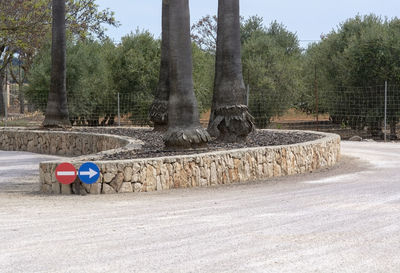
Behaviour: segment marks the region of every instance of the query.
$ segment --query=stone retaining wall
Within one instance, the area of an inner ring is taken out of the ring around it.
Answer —
[[[94,134],[73,132],[53,131],[43,131],[11,128],[13,129],[0,129],[0,150],[13,151],[25,151],[34,153],[54,155],[65,156],[80,156],[84,155],[97,154],[101,152],[118,149],[136,148],[140,148],[141,142],[129,138],[103,134]]]
[[[94,161],[100,167],[101,173],[99,181],[93,185],[82,184],[82,188],[88,193],[95,194],[127,193],[132,192],[146,192],[178,188],[205,187],[223,184],[231,184],[265,179],[287,175],[292,175],[310,172],[315,170],[332,166],[340,159],[340,136],[333,134],[310,132],[324,136],[315,141],[292,145],[241,149],[193,155],[116,161]],[[42,193],[67,194],[73,193],[73,187],[59,184],[55,178],[55,169],[60,162],[49,162],[40,164],[40,180]],[[78,169],[83,162],[82,158],[71,162]]]

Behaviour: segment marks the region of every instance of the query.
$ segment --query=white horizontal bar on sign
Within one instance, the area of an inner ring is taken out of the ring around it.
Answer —
[[[57,172],[57,175],[60,176],[72,176],[76,175],[76,172],[72,171],[61,171]]]

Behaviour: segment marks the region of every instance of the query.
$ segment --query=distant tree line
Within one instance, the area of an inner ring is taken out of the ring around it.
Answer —
[[[19,99],[22,106],[25,99],[22,88],[21,88],[25,79],[32,80],[32,78],[29,74],[34,61],[41,51],[46,49],[46,44],[51,39],[52,5],[52,0],[0,0],[0,94],[3,94],[4,79],[7,72],[11,72],[12,79],[20,86],[19,95]],[[67,16],[65,18],[68,35],[76,41],[89,39],[95,37],[102,40],[105,36],[105,25],[117,26],[120,24],[115,20],[114,13],[109,10],[99,10],[95,0],[67,0],[65,3]],[[22,72],[23,77],[15,77],[12,72],[16,71],[15,64],[15,57],[19,60],[18,64]],[[0,116],[4,116],[5,112],[4,105],[3,96],[0,96]],[[21,107],[21,112],[23,112],[24,107]]]
[[[121,99],[121,114],[130,114],[133,110],[136,115],[131,115],[132,121],[137,124],[149,123],[148,110],[152,102],[157,86],[159,74],[160,53],[160,41],[147,31],[138,30],[122,38],[122,42],[116,45],[109,39],[98,40],[88,39],[75,41],[71,38],[67,44],[67,88],[70,116],[74,124],[84,124],[92,126],[100,125],[101,121],[105,125],[114,125],[114,119],[117,114],[117,96],[119,92]],[[213,55],[200,49],[197,45],[193,44],[192,48],[194,61],[194,68],[193,73],[195,90],[201,112],[207,111],[211,106],[211,100],[213,84],[214,59]],[[49,40],[36,57],[30,73],[29,84],[26,90],[26,95],[29,101],[43,109],[49,91],[51,62],[50,53],[50,42]]]
[[[387,19],[372,14],[365,16],[357,16],[340,24],[337,29],[332,31],[323,37],[321,42],[310,45],[303,55],[302,78],[306,86],[313,86],[316,79],[320,94],[320,111],[329,113],[333,122],[349,126],[355,129],[362,129],[367,127],[373,136],[381,137],[384,117],[384,85],[386,80],[392,88],[388,89],[388,121],[391,125],[392,137],[395,137],[395,127],[400,115],[400,58],[400,22],[399,18]],[[313,89],[309,88],[301,91],[299,101],[302,108],[311,112],[315,109]]]
[[[147,31],[136,31],[122,38],[121,43],[114,45],[110,39],[95,39],[75,40],[70,37],[67,47],[67,81],[68,99],[70,106],[70,114],[77,122],[85,120],[88,125],[95,125],[106,117],[116,117],[116,107],[113,113],[106,113],[101,109],[107,109],[106,105],[116,105],[117,93],[123,98],[132,100],[123,102],[122,114],[127,114],[135,108],[136,115],[131,117],[135,123],[142,123],[147,110],[153,99],[158,84],[161,41]],[[264,27],[262,17],[251,17],[242,21],[241,33],[243,70],[245,83],[251,85],[250,110],[257,113],[256,122],[259,127],[265,127],[269,122],[271,117],[282,113],[293,105],[294,101],[286,100],[299,90],[302,52],[296,35],[290,32],[282,25],[274,22],[268,27]],[[209,43],[209,47],[204,46],[203,36],[194,37],[199,23],[195,23],[192,28],[192,44],[194,89],[198,102],[200,112],[210,111],[214,84],[215,58],[215,51],[216,33]],[[50,57],[50,42],[49,40],[36,57],[32,67],[29,79],[30,83],[26,91],[28,99],[35,103],[43,105],[43,98],[47,98],[47,93],[49,89]],[[209,19],[216,20],[211,17],[205,17],[198,22]],[[275,105],[277,100],[282,101],[280,106]],[[99,117],[91,115],[95,112]]]
[[[392,85],[400,85],[400,62],[398,58],[400,51],[400,19],[384,19],[375,15],[357,16],[342,23],[334,30],[323,36],[321,42],[310,44],[307,49],[300,48],[298,36],[276,21],[265,26],[263,18],[256,16],[241,19],[241,38],[243,74],[245,83],[250,88],[249,107],[258,127],[266,127],[271,121],[272,117],[283,114],[290,108],[295,107],[309,113],[316,113],[315,88],[317,85],[320,99],[318,109],[319,113],[329,113],[333,122],[359,129],[367,127],[375,136],[381,135],[381,127],[383,119],[383,98],[365,101],[365,97],[378,96],[372,88],[383,85],[387,80]],[[94,30],[98,29],[98,35],[87,35],[85,31],[80,29],[78,23],[72,23],[67,45],[67,87],[71,121],[75,124],[100,125],[113,124],[116,114],[116,109],[110,111],[108,105],[116,105],[117,93],[124,99],[121,110],[123,114],[129,115],[133,108],[136,114],[129,117],[136,123],[150,122],[150,119],[145,120],[158,86],[161,51],[161,41],[147,31],[137,31],[125,36],[119,44],[115,44],[105,36],[98,24],[92,24]],[[217,16],[205,16],[191,27],[194,88],[200,112],[210,111],[214,84],[217,31]],[[24,60],[29,64],[28,79],[29,85],[25,91],[27,100],[40,106],[40,99],[47,98],[50,82],[50,39],[40,39],[40,44],[34,55]],[[391,90],[388,121],[394,127],[400,115],[397,105],[399,95],[396,90]],[[118,24],[109,12],[109,16],[97,18],[98,22],[107,22],[112,25]],[[340,102],[345,93],[353,102],[346,104]],[[0,47],[3,51],[1,65],[8,57],[5,47]],[[13,28],[0,30],[0,34],[10,33]],[[26,42],[22,41],[17,43],[25,48]],[[69,5],[68,10],[74,10],[73,5]],[[78,10],[84,7],[74,7]]]

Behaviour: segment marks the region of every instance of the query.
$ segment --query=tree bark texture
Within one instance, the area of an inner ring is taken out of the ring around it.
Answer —
[[[162,131],[167,129],[168,121],[168,104],[170,92],[169,73],[169,9],[169,0],[163,0],[162,3],[162,30],[161,53],[161,59],[158,88],[156,92],[154,101],[150,109],[150,118],[154,125],[154,129],[157,131]]]
[[[213,100],[211,115],[208,130],[211,135],[225,141],[230,142],[243,141],[254,129],[253,117],[249,114],[247,105],[247,94],[243,79],[242,71],[241,52],[240,29],[240,9],[239,0],[219,0],[218,11],[217,51],[216,54],[216,67]]]
[[[66,85],[66,45],[65,6],[65,0],[52,0],[52,13],[53,17],[52,24],[52,47],[51,52],[52,60],[51,83],[47,107],[43,126],[48,127],[66,127],[70,126],[67,98]]]
[[[194,148],[203,146],[211,139],[208,133],[200,124],[198,107],[194,92],[192,72],[192,51],[190,35],[190,23],[189,4],[188,0],[164,0],[169,2],[169,67],[170,93],[168,115],[168,130],[164,136],[164,140],[166,147],[175,149],[190,148]]]

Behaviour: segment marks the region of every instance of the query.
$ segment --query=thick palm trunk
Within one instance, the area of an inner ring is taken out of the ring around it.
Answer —
[[[45,118],[43,125],[46,127],[61,127],[70,126],[70,125],[67,101],[66,82],[66,37],[65,14],[65,0],[53,0],[52,15],[53,15],[52,28],[52,52],[51,50],[52,61],[51,82],[49,95]]]
[[[239,0],[219,0],[216,62],[216,66],[213,101],[211,116],[209,126],[209,133],[213,136],[225,141],[234,142],[244,140],[250,132],[254,130],[253,118],[249,113],[246,104],[246,90],[243,79],[241,57],[240,27]]]
[[[192,52],[190,36],[190,24],[189,5],[188,0],[169,0],[170,7],[169,12],[169,68],[170,92],[168,118],[168,130],[164,138],[166,146],[172,148],[193,148],[202,146],[209,141],[210,137],[208,133],[200,126],[198,107],[194,92],[192,73]]]
[[[150,116],[151,120],[154,124],[154,129],[158,131],[166,130],[168,122],[168,103],[170,91],[169,78],[169,18],[169,0],[164,0],[162,3],[162,31],[161,54],[161,61],[158,87],[156,92],[154,101],[150,109]]]

